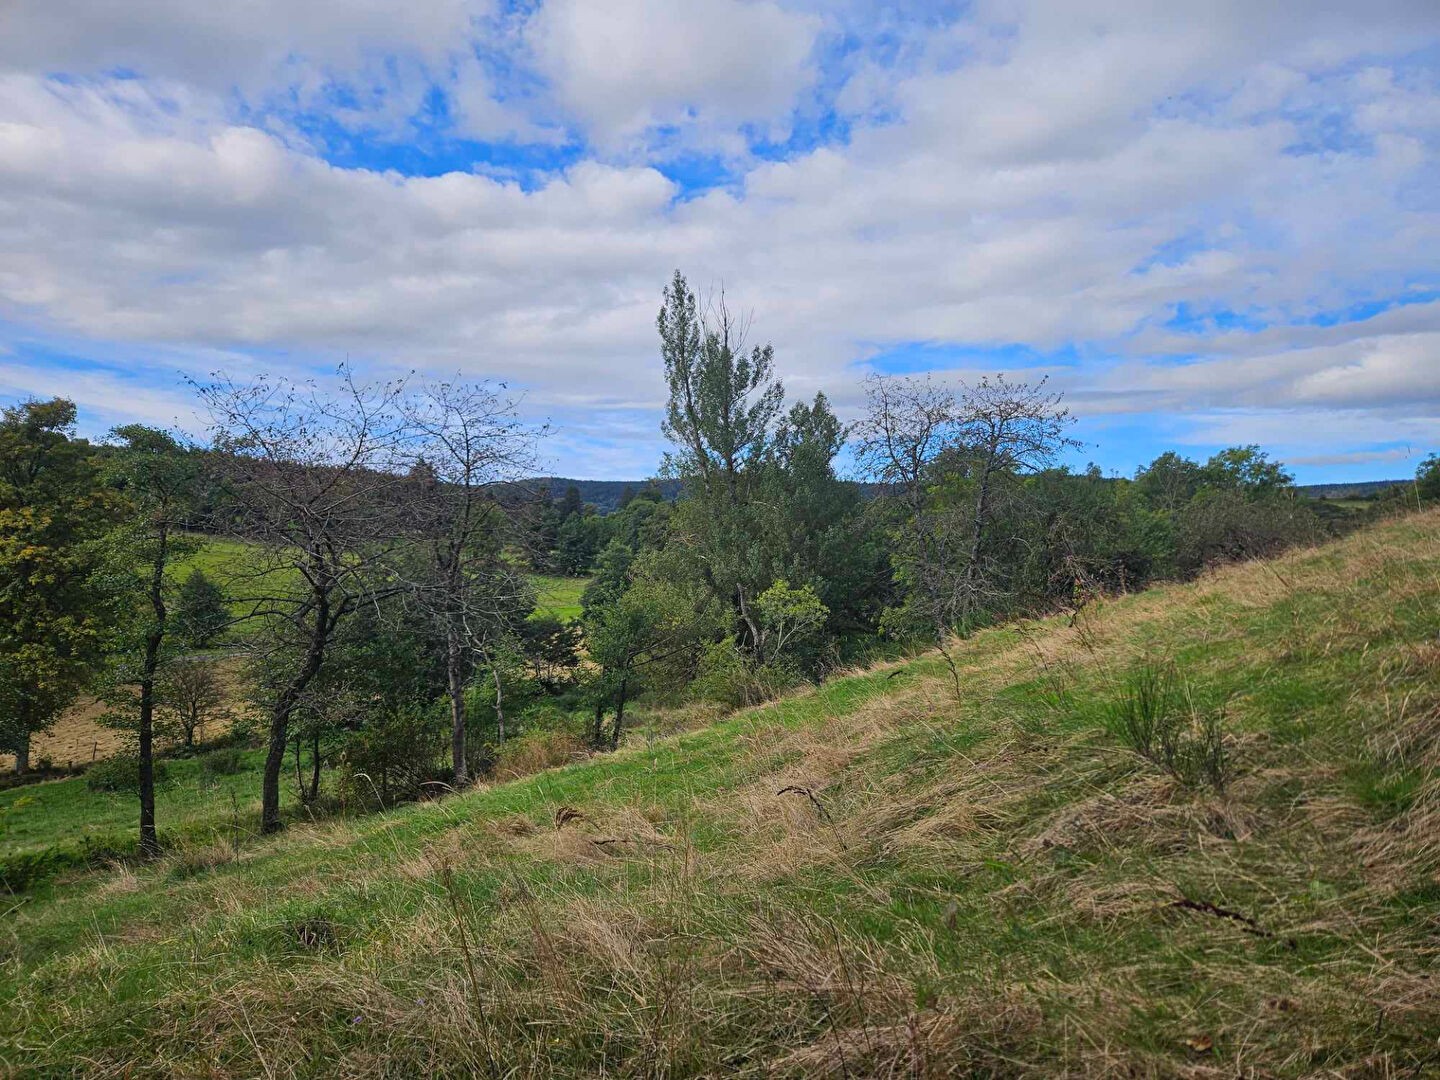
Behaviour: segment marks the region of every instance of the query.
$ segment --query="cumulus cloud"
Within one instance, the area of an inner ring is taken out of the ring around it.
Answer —
[[[963,350],[967,369],[1041,364],[1090,416],[1164,411],[1193,417],[1195,438],[1267,431],[1316,459],[1403,429],[1422,442],[1440,410],[1440,77],[1433,60],[1440,24],[1430,3],[1320,4],[1224,3],[1195,8],[1131,0],[1063,4],[983,2],[948,20],[903,9],[876,22],[869,5],[785,5],[767,0],[625,1],[604,6],[548,0],[534,14],[440,0],[394,15],[391,5],[289,2],[261,18],[151,0],[139,6],[97,5],[89,22],[25,4],[0,46],[0,315],[24,337],[63,337],[74,354],[116,343],[165,347],[194,369],[218,350],[300,369],[347,354],[368,364],[512,376],[528,388],[531,405],[585,431],[563,445],[594,471],[652,460],[660,386],[652,326],[661,286],[676,265],[702,290],[722,285],[777,348],[790,387],[854,402],[857,377],[900,349]],[[509,144],[572,149],[522,182],[462,160],[441,171],[392,165],[385,133],[363,164],[329,155],[315,125],[391,110],[402,119],[436,95],[449,102],[447,138],[495,137]],[[728,161],[723,184],[697,187],[672,166],[677,147]],[[823,99],[831,122],[824,132],[784,141]],[[334,96],[337,85],[382,91]]]
[[[711,130],[751,123],[768,125],[787,116],[797,95],[816,74],[809,61],[822,22],[816,17],[787,11],[768,0],[692,0],[682,5],[662,0],[613,0],[601,6],[581,0],[549,0],[530,23],[527,34],[538,57],[540,70],[552,82],[561,106],[581,120],[602,146],[612,146],[662,125],[682,125],[693,119]]]

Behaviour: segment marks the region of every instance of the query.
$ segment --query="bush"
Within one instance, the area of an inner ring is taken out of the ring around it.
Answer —
[[[130,836],[112,835],[85,836],[79,843],[58,844],[37,850],[16,852],[0,856],[0,893],[18,893],[27,891],[64,872],[96,865],[110,859],[121,858],[135,853],[135,842]]]
[[[195,568],[182,583],[179,592],[176,621],[185,640],[195,648],[208,648],[230,623],[230,616],[223,590],[206,576],[201,569]]]
[[[753,663],[742,654],[731,637],[707,646],[699,662],[697,677],[689,684],[688,693],[691,700],[715,702],[737,708],[762,704],[803,683],[805,679],[794,663],[785,658],[766,663]]]
[[[1215,563],[1272,557],[1291,547],[1316,542],[1325,537],[1323,526],[1307,502],[1285,494],[1275,494],[1252,499],[1237,491],[1206,490],[1194,499],[1179,516],[1177,531],[1177,563],[1184,572],[1193,573]]]
[[[84,773],[87,788],[93,791],[138,794],[140,764],[138,756],[120,755],[97,762]],[[163,760],[155,760],[152,764],[154,780],[158,785],[168,777],[168,766]]]
[[[421,798],[428,783],[448,775],[440,764],[449,731],[432,712],[417,708],[370,720],[360,729],[350,735],[342,752],[339,770],[338,791],[344,805],[387,807]]]
[[[245,765],[243,753],[238,747],[222,747],[201,755],[198,760],[202,777],[206,779],[212,779],[216,777],[236,774],[242,771]]]
[[[1188,787],[1208,786],[1222,792],[1230,779],[1231,765],[1224,735],[1223,710],[1196,711],[1172,666],[1147,664],[1130,676],[1119,699],[1111,703],[1106,718],[1106,730],[1132,750],[1162,768]]]

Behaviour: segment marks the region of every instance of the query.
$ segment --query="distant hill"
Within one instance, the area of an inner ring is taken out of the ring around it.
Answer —
[[[571,485],[577,488],[582,502],[594,506],[600,513],[609,513],[619,509],[626,490],[636,495],[653,484],[666,500],[673,500],[679,495],[682,485],[680,481],[671,479],[651,480],[586,480],[555,477],[545,477],[525,482],[528,490],[537,491],[548,485],[552,499],[560,499]],[[863,497],[871,498],[879,491],[880,485],[860,482],[858,486]]]
[[[653,483],[667,500],[674,499],[680,491],[681,483],[677,480],[592,480],[555,477],[541,477],[526,483],[534,490],[549,486],[551,497],[557,500],[563,496],[568,487],[573,486],[578,490],[582,502],[594,506],[600,513],[609,513],[618,509],[627,491],[633,495],[639,493]]]
[[[1306,496],[1319,499],[1362,499],[1371,497],[1395,485],[1409,483],[1410,480],[1396,480],[1368,481],[1344,483],[1303,485],[1297,486],[1297,491]]]
[[[664,498],[673,499],[679,494],[681,483],[675,480],[588,480],[546,476],[527,483],[534,490],[548,485],[553,498],[559,499],[571,484],[578,489],[582,502],[595,506],[602,513],[609,513],[618,509],[626,491],[637,493],[652,483],[658,486]],[[1328,484],[1299,485],[1296,490],[1310,498],[1333,500],[1369,498],[1394,485],[1408,483],[1408,480],[1379,480]],[[866,498],[873,497],[880,486],[863,482],[859,487]]]

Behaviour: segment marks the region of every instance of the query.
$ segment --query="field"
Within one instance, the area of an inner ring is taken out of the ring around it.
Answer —
[[[133,850],[137,807],[135,794],[91,791],[82,776],[0,791],[0,860],[18,853],[39,851],[53,847],[77,851],[87,844],[92,848],[117,851]],[[234,830],[248,831],[257,812],[262,751],[241,751],[238,771],[223,775],[208,775],[200,758],[164,760],[165,775],[157,784],[156,801],[163,832],[178,840],[211,839]]]
[[[591,579],[587,577],[572,577],[537,575],[529,575],[536,592],[537,598],[537,614],[546,614],[565,622],[577,621],[582,613],[581,598]]]
[[[1074,616],[984,632],[953,647],[960,692],[936,656],[868,670],[674,738],[635,741],[616,754],[372,817],[296,824],[274,839],[195,836],[159,862],[77,872],[9,902],[0,938],[0,1069],[22,1075],[395,1076],[940,1076],[945,1075],[1420,1076],[1440,1065],[1440,992],[1434,935],[1440,906],[1440,513],[1373,527],[1333,545],[1090,606]],[[1142,755],[1121,731],[1146,711],[1155,672],[1167,672],[1188,738],[1221,731],[1209,755]]]

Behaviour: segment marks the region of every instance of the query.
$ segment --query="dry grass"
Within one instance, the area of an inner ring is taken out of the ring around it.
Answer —
[[[126,733],[102,724],[99,720],[108,707],[94,698],[84,698],[66,711],[50,730],[33,737],[31,747],[31,764],[47,759],[59,766],[87,765],[96,761],[130,750],[130,738]],[[225,707],[229,711],[239,711],[245,708],[239,661],[233,658],[222,663],[222,675],[230,699]],[[206,724],[201,734],[204,739],[216,739],[230,730],[230,719],[218,718]],[[0,771],[13,770],[14,755],[0,753]]]

